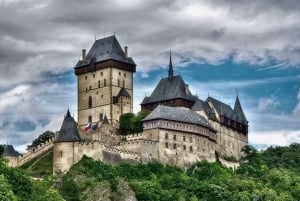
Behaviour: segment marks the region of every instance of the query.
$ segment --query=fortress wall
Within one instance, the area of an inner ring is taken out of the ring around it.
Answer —
[[[201,135],[187,133],[180,131],[176,131],[161,129],[159,129],[159,138],[160,140],[158,146],[159,157],[159,161],[164,164],[175,165],[185,168],[198,161],[205,160],[212,162],[216,161],[215,160],[215,155],[216,143]]]
[[[39,145],[38,146],[29,148],[27,153],[18,157],[18,159],[17,166],[21,166],[26,163],[38,156],[44,153],[49,150],[53,147],[53,142],[55,138],[55,136],[44,143]]]
[[[158,142],[156,141],[148,140],[145,140],[141,141],[141,148],[140,150],[142,163],[146,163],[154,161],[159,161],[158,146]]]
[[[136,152],[140,152],[141,150],[141,143],[142,139],[132,139],[134,140],[129,140],[121,142],[120,143],[118,146],[115,146],[116,148],[129,151]]]
[[[234,130],[213,121],[209,122],[216,131],[217,129],[217,143],[218,145],[217,150],[221,155],[222,156],[228,156],[226,157],[232,156],[237,159],[238,159],[242,156],[241,150],[246,144],[247,146],[248,140],[247,135],[242,134]]]

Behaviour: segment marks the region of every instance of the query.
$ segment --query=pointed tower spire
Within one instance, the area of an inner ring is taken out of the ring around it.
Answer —
[[[245,116],[242,108],[240,103],[238,95],[237,95],[234,107],[234,111],[237,118],[238,116],[238,120],[243,122],[240,122],[246,125],[247,125],[248,122]]]
[[[173,68],[172,63],[171,50],[170,51],[170,59],[169,63],[168,78],[170,80],[172,80],[173,76]]]

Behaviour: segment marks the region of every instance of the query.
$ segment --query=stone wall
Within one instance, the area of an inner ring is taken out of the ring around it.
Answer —
[[[33,147],[29,148],[27,153],[19,156],[18,159],[17,166],[21,166],[26,163],[37,157],[42,154],[49,150],[53,147],[53,142],[55,138],[56,137],[54,137],[43,143],[35,147]]]

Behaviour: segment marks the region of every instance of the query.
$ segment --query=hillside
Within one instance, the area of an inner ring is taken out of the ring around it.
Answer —
[[[260,153],[250,146],[246,147],[244,151],[247,155],[241,160],[242,164],[236,171],[222,166],[218,163],[198,162],[185,171],[176,167],[167,166],[157,163],[142,164],[134,165],[125,163],[117,165],[110,165],[85,157],[80,162],[73,166],[67,174],[56,179],[49,177],[41,181],[32,180],[27,174],[18,169],[6,167],[1,158],[0,169],[1,191],[0,196],[4,194],[12,198],[8,200],[63,200],[78,201],[105,200],[109,201],[118,200],[144,200],[155,201],[159,200],[163,201],[174,200],[184,201],[207,200],[226,200],[230,201],[251,200],[293,201],[300,200],[300,175],[299,144],[294,144],[287,147],[272,147]],[[49,166],[40,164],[50,159],[51,151],[42,157],[26,165],[26,169],[30,169],[37,175],[41,175]],[[285,156],[284,160],[281,156]]]
[[[20,168],[27,171],[30,176],[38,178],[47,177],[53,174],[53,148],[35,158],[21,166]]]

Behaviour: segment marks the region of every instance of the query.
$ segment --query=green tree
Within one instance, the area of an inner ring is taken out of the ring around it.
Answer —
[[[0,177],[0,200],[3,201],[16,201],[17,199],[13,192],[10,184],[8,183],[3,174],[1,174]]]
[[[38,146],[38,145],[43,143],[47,141],[53,137],[54,137],[55,133],[54,135],[54,132],[50,131],[45,131],[45,132],[38,136],[38,138],[34,139],[31,145],[31,147]]]
[[[129,134],[134,133],[133,126],[132,127],[132,122],[134,118],[134,114],[132,113],[125,113],[127,114],[123,114],[120,116],[119,123],[119,127],[118,131],[121,135],[125,135]]]
[[[139,133],[143,131],[143,123],[142,121],[150,112],[151,111],[143,110],[139,112],[134,116],[134,117],[131,122],[132,122],[133,130],[134,133]]]

